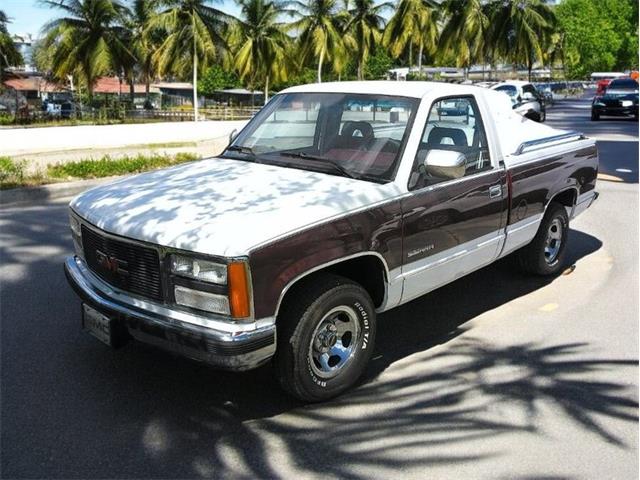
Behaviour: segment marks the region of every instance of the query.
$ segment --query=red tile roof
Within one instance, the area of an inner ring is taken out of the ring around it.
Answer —
[[[48,81],[41,77],[29,77],[25,78],[15,78],[4,81],[4,85],[10,88],[20,91],[56,92],[65,91],[66,89],[63,85]]]
[[[124,79],[121,84],[119,77],[102,77],[97,79],[94,88],[94,93],[115,94],[121,93],[122,94],[127,94],[131,91],[129,85]],[[145,84],[134,84],[134,93],[145,93]]]

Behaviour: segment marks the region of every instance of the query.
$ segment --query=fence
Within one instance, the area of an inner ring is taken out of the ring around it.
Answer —
[[[129,110],[114,108],[88,109],[84,108],[75,110],[69,109],[52,112],[22,109],[15,115],[3,115],[0,119],[0,125],[23,125],[57,123],[91,123],[100,124],[123,123],[154,122],[181,122],[194,120],[194,113],[192,109],[165,110]],[[199,110],[199,119],[204,120],[243,120],[251,118],[259,111],[260,107],[231,107],[222,106],[218,107],[210,107]]]

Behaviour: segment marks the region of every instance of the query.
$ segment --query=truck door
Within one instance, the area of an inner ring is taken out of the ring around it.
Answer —
[[[472,95],[442,98],[435,101],[431,108],[409,182],[410,195],[402,199],[403,225],[403,260],[402,275],[404,279],[403,302],[413,299],[491,262],[496,258],[504,238],[502,227],[507,195],[505,171],[493,162],[485,130],[478,106]],[[453,177],[425,164],[426,157],[443,156],[442,151],[455,152],[464,155],[463,167]]]

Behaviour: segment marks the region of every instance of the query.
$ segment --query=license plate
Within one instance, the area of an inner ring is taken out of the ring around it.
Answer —
[[[83,304],[83,314],[82,318],[83,328],[99,340],[112,347],[112,322],[110,318],[102,314],[96,310],[85,304]]]

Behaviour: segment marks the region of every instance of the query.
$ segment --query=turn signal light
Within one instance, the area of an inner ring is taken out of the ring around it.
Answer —
[[[245,318],[250,316],[250,300],[248,280],[247,267],[244,262],[234,262],[229,264],[227,272],[228,276],[229,294],[229,300],[232,318]]]

